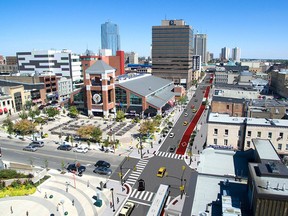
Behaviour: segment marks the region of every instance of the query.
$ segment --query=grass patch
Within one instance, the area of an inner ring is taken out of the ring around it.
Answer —
[[[36,187],[34,186],[27,187],[24,185],[22,185],[22,186],[18,188],[14,188],[10,186],[5,188],[1,190],[0,191],[0,198],[2,198],[8,196],[22,196],[31,194],[35,193],[36,189]]]

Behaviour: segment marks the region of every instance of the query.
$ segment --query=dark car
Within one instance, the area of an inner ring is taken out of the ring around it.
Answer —
[[[102,160],[98,160],[100,161],[96,161],[98,162],[93,166],[98,167],[103,167],[110,168],[111,164],[110,166],[110,163],[107,162]]]
[[[111,175],[112,174],[112,170],[109,168],[105,167],[101,166],[103,167],[99,166],[101,167],[96,167],[93,171],[94,173],[107,175]]]
[[[143,179],[139,179],[138,182],[138,191],[144,191],[145,189],[145,181]]]
[[[169,151],[170,153],[174,153],[176,149],[176,146],[171,146],[169,149]]]
[[[71,145],[61,145],[57,147],[57,150],[62,150],[69,151],[73,148],[72,147]]]
[[[31,146],[30,145],[23,148],[24,151],[28,151],[35,152],[37,149],[37,147]]]
[[[77,172],[80,177],[86,169],[86,167],[79,164],[69,164],[67,168],[67,171],[70,172]]]

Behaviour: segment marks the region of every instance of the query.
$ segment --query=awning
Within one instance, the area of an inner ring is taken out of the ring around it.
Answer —
[[[8,111],[8,109],[6,108],[4,108],[4,112],[7,113]]]

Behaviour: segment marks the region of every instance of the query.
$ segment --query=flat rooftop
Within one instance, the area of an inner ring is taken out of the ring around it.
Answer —
[[[280,159],[277,153],[272,144],[269,140],[263,139],[252,139],[252,141],[258,154],[261,159],[266,160],[274,160],[279,161]]]
[[[228,102],[237,103],[241,103],[241,104],[245,102],[245,99],[241,98],[243,99],[235,98],[225,97],[213,96],[212,101],[223,102]]]
[[[228,114],[210,113],[208,119],[208,123],[214,123],[233,124],[243,124],[246,118],[247,120],[247,125],[253,125],[257,126],[257,125],[261,126],[288,127],[288,120],[282,119],[274,119],[256,118],[236,117],[232,117]]]

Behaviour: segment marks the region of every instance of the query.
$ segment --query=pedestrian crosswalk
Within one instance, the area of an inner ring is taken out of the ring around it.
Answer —
[[[150,202],[152,202],[153,198],[155,194],[155,193],[148,191],[138,191],[137,189],[133,189],[133,190],[129,198],[129,199],[131,198],[140,200]]]
[[[136,165],[136,170],[132,171],[132,172],[129,176],[125,182],[131,185],[132,187],[135,184],[145,167],[149,161],[150,160],[141,159],[141,161],[140,159]]]
[[[183,155],[167,152],[157,151],[155,155],[157,156],[170,158],[177,159],[184,159],[184,156]]]

